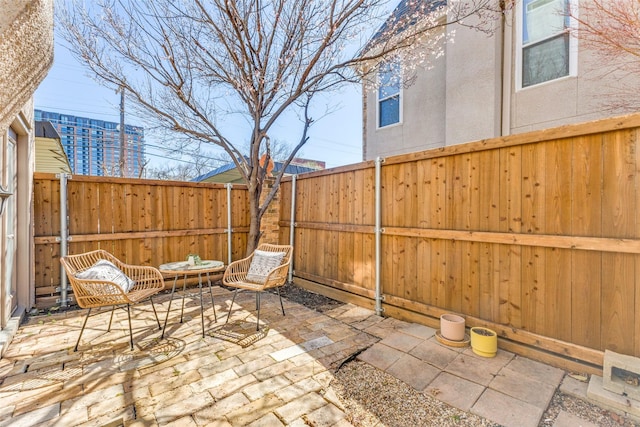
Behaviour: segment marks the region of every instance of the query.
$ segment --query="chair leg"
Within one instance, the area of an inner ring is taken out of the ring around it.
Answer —
[[[163,339],[166,328],[168,318],[171,308],[172,301],[175,293],[175,290],[178,276],[176,275],[174,279],[174,281],[172,289],[171,296],[169,304],[165,318],[164,325],[162,329],[161,339]]]
[[[156,320],[158,324],[159,329],[162,329],[162,327],[159,320],[153,301],[153,297],[150,297],[150,302],[151,300],[152,307]]]
[[[257,314],[256,331],[259,331],[259,327],[260,311],[260,296],[261,298],[260,292],[256,291],[257,310]]]
[[[84,320],[78,339],[74,348],[74,352],[76,352],[78,348],[79,343],[85,327],[91,312],[91,308],[89,308],[87,314],[87,315]]]
[[[226,321],[225,320],[225,324],[229,322],[228,321],[230,317],[232,309],[237,293],[239,289],[240,288],[236,288],[234,292],[234,294],[232,300],[231,306],[230,306]]]
[[[283,303],[279,289],[279,287],[276,287],[277,292],[279,296],[282,312],[283,316],[285,316],[285,313]]]
[[[130,308],[130,304],[127,304],[127,309],[129,325],[130,337],[130,349],[133,350],[133,343],[132,330],[131,321]]]
[[[109,323],[107,332],[110,332],[111,327],[112,323],[112,321],[115,309],[115,305],[111,307],[113,308],[112,309]]]
[[[203,295],[202,297],[202,279],[201,274],[198,275],[199,283],[199,296],[201,312],[201,317],[202,335],[203,339],[205,337],[204,320]]]
[[[181,315],[180,319],[180,323],[183,323],[184,307],[185,302],[186,286],[186,281],[187,275],[186,273],[183,277],[183,287],[182,302]]]

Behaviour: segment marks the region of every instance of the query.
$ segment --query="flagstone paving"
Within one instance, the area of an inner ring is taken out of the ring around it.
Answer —
[[[565,375],[563,371],[499,350],[497,358],[487,359],[476,356],[469,349],[444,347],[436,341],[433,328],[377,316],[370,310],[346,304],[322,313],[284,299],[286,316],[282,316],[277,295],[265,294],[262,303],[260,331],[255,331],[255,300],[252,294],[240,293],[229,322],[225,322],[232,294],[224,288],[214,287],[218,323],[205,299],[205,323],[206,337],[202,337],[200,305],[193,292],[186,292],[184,322],[180,323],[180,311],[173,308],[162,340],[149,304],[133,307],[134,350],[130,350],[126,312],[117,309],[111,331],[107,332],[108,310],[89,319],[77,353],[72,351],[85,315],[84,309],[48,316],[35,316],[21,326],[0,363],[0,426],[138,426],[161,425],[192,426],[351,426],[347,412],[331,385],[336,369],[346,360],[355,357],[394,376],[414,388],[451,405],[506,426],[536,426]],[[163,317],[169,305],[169,295],[163,294],[155,298],[159,316]],[[556,426],[566,426],[576,422],[574,415],[563,413]]]
[[[369,326],[383,320],[369,311],[350,305],[340,306],[327,315],[285,300],[286,316],[282,316],[276,295],[263,295],[261,316],[268,327],[255,332],[255,313],[235,308],[228,325],[223,324],[232,295],[228,290],[216,287],[215,299],[219,316],[217,324],[213,319],[213,311],[205,298],[205,339],[201,336],[200,307],[194,293],[187,295],[184,322],[180,323],[180,312],[174,307],[169,316],[165,339],[161,339],[150,306],[133,306],[134,351],[129,350],[126,312],[117,309],[111,332],[106,332],[110,311],[90,317],[77,352],[72,351],[86,313],[82,310],[32,318],[20,328],[0,364],[0,426],[67,425],[304,425],[308,422],[324,425],[341,424],[346,416],[339,400],[330,389],[331,373],[345,358],[374,344],[379,338],[351,325],[366,321]],[[250,310],[256,306],[253,295],[240,293],[236,302]],[[168,295],[161,295],[155,299],[159,314],[162,318],[168,307]]]

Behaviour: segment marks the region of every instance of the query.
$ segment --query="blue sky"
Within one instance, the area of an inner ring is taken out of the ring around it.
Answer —
[[[35,94],[35,108],[47,111],[52,111],[84,117],[96,118],[115,122],[119,122],[119,95],[93,81],[88,75],[88,71],[69,53],[60,40],[56,40],[54,64]],[[326,162],[327,167],[333,167],[360,162],[362,158],[362,117],[361,88],[355,84],[339,93],[331,93],[320,105],[323,111],[326,104],[330,103],[333,108],[333,112],[323,117],[313,117],[316,121],[311,129],[309,141],[299,154],[300,157]],[[300,135],[300,124],[295,117],[282,123],[275,131],[275,139],[283,140],[294,146]],[[151,160],[150,167],[160,167],[168,161],[161,149],[156,148],[163,143],[147,135],[147,157]],[[127,114],[125,122],[133,125],[140,124],[140,118]]]

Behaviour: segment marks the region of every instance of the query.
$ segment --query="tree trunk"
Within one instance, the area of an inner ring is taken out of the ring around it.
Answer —
[[[262,186],[258,185],[252,186],[250,184],[248,191],[249,202],[250,220],[249,232],[247,239],[246,256],[249,256],[257,247],[260,239],[261,233],[260,229],[262,216],[260,213],[260,198]]]

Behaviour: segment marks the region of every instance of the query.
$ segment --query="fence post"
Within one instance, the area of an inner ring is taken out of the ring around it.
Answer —
[[[382,294],[380,277],[381,263],[381,234],[383,230],[381,227],[381,166],[385,159],[381,157],[377,157],[375,161],[375,244],[375,314],[381,316],[383,312],[382,303],[383,298]]]
[[[232,216],[231,203],[231,194],[232,186],[231,182],[226,184],[227,192],[227,204],[228,226],[227,230],[228,238],[228,264],[231,264],[232,260],[232,219],[231,214]]]
[[[68,255],[68,248],[67,243],[69,239],[67,201],[67,180],[71,178],[71,175],[61,173],[56,175],[60,180],[60,237],[56,239],[60,241],[60,257]],[[65,308],[68,307],[68,301],[67,276],[64,268],[60,268],[60,289],[61,297],[59,301],[61,303],[61,307]]]
[[[296,195],[297,179],[297,175],[293,175],[292,180],[291,208],[290,221],[290,246],[294,247],[295,219],[295,211]],[[292,284],[293,278],[294,258],[292,249],[292,253],[290,259],[290,264],[288,276],[288,282]]]

